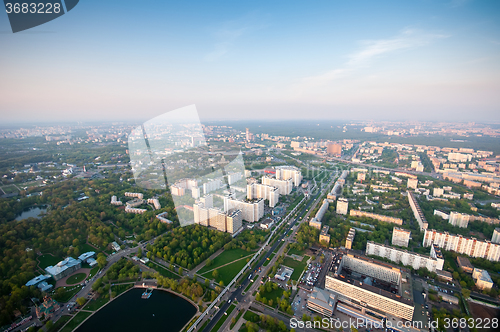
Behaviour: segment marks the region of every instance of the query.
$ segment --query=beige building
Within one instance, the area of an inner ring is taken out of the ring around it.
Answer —
[[[281,167],[276,167],[276,179],[281,180],[287,180],[291,178],[294,186],[299,186],[303,178],[301,172],[297,167],[291,166],[279,166]]]
[[[486,290],[490,291],[493,286],[493,282],[488,272],[485,270],[474,268],[472,276],[475,282],[477,287],[482,290]]]
[[[312,218],[309,222],[309,226],[316,228],[320,230],[321,228],[322,223],[315,218]]]
[[[268,201],[270,207],[275,207],[279,200],[279,189],[275,187],[263,184],[252,183],[252,184],[247,185],[247,199],[250,200],[257,199],[261,198]]]
[[[336,213],[339,214],[347,215],[348,211],[348,200],[344,198],[340,198],[337,200]]]
[[[461,235],[450,234],[447,232],[442,232],[431,229],[431,230],[426,229],[424,235],[423,244],[424,248],[435,244],[440,248],[450,251],[454,251],[460,254],[464,254],[471,257],[485,258],[491,261],[500,261],[500,245],[486,241],[477,240],[476,238],[466,238]]]
[[[457,226],[463,228],[467,228],[470,217],[470,215],[463,213],[456,212],[452,211],[449,216],[449,223],[453,225],[453,226]]]
[[[443,196],[444,192],[444,189],[440,188],[434,188],[433,191],[433,196],[435,197],[439,197]]]
[[[251,222],[257,222],[263,217],[264,213],[264,199],[258,199],[254,201],[250,202],[241,201],[230,197],[224,197],[224,211],[227,213],[231,212],[235,210],[241,210],[242,214],[242,219]]]
[[[352,245],[354,240],[355,234],[355,230],[354,228],[350,228],[349,232],[346,238],[345,248],[348,249],[352,249]]]
[[[342,152],[342,145],[339,143],[331,143],[327,145],[327,153],[331,155],[335,155],[340,156]]]
[[[329,247],[330,239],[330,234],[328,233],[329,229],[329,226],[326,225],[325,224],[321,230],[319,237],[319,241],[320,243],[325,242]]]
[[[407,182],[407,186],[408,188],[417,189],[418,183],[418,179],[414,178],[408,178]]]
[[[404,247],[408,247],[409,242],[411,233],[411,231],[402,228],[396,227],[393,228],[392,241],[392,245],[395,245]]]
[[[223,232],[227,232],[232,234],[238,231],[242,226],[242,212],[239,210],[234,210],[228,213],[226,213],[219,209],[210,206],[206,206],[201,202],[193,204],[194,222],[207,227],[209,226]]]
[[[335,298],[334,294],[326,290],[321,289],[316,287],[314,287],[312,292],[310,296],[307,300],[307,308],[313,311],[317,312],[326,317],[331,317],[333,314],[335,303]]]
[[[280,180],[276,179],[265,176],[263,177],[262,178],[262,184],[278,188],[280,196],[281,195],[289,195],[291,192],[293,188],[293,182],[292,178],[291,178],[284,180]]]
[[[390,223],[395,223],[393,224],[402,225],[404,221],[400,218],[398,218],[382,215],[369,212],[357,210],[350,210],[350,215],[353,216],[362,217],[366,217]]]

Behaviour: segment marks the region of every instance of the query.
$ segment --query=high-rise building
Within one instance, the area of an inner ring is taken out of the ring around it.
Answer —
[[[345,248],[348,249],[352,249],[352,245],[354,240],[355,234],[355,230],[354,228],[350,228],[349,232],[346,238]]]
[[[261,198],[269,201],[269,207],[275,207],[279,200],[279,189],[275,187],[263,184],[252,183],[252,184],[247,185],[247,199],[250,200]]]
[[[413,193],[414,192],[407,191],[408,199],[409,199],[409,203],[412,209],[415,219],[418,221],[420,228],[421,231],[428,228],[428,223],[416,199]]]
[[[331,155],[340,156],[342,152],[342,145],[338,143],[329,143],[327,146],[327,153]]]
[[[303,178],[301,172],[297,167],[291,166],[278,166],[280,167],[276,167],[276,179],[281,180],[287,180],[291,178],[292,178],[293,184],[295,186],[299,186]]]
[[[495,228],[494,232],[493,233],[491,242],[498,244],[500,244],[500,228]]]
[[[248,202],[238,200],[231,197],[224,197],[224,210],[227,214],[235,210],[241,210],[242,214],[242,219],[251,222],[255,222],[259,221],[259,219],[263,217],[264,213],[264,199],[258,199],[254,201]]]
[[[414,178],[408,178],[407,183],[407,187],[409,188],[416,189],[418,184],[418,179]]]
[[[319,313],[327,317],[332,317],[335,304],[335,296],[331,292],[314,287],[312,292],[310,296],[307,300],[307,307],[311,310]]]
[[[406,247],[408,247],[409,242],[411,233],[411,231],[402,228],[396,227],[394,227],[393,230],[392,240],[392,244],[395,245]]]
[[[438,258],[424,255],[393,247],[388,246],[383,244],[379,244],[368,240],[366,250],[366,255],[373,255],[386,258],[387,259],[398,264],[400,263],[407,266],[412,266],[416,271],[420,268],[425,268],[432,272],[443,269],[444,261],[443,257]]]
[[[453,226],[457,226],[463,228],[467,228],[470,217],[470,215],[463,213],[452,211],[449,216],[449,223],[453,225]]]
[[[344,198],[340,198],[337,200],[336,213],[339,214],[347,215],[348,209],[348,200]]]
[[[282,195],[289,195],[291,192],[293,188],[293,182],[292,178],[287,179],[285,180],[281,180],[264,176],[262,178],[262,184],[278,188],[279,190],[279,194]]]
[[[447,232],[442,232],[431,229],[432,230],[425,229],[423,241],[423,246],[426,247],[435,244],[440,248],[450,251],[454,251],[460,254],[464,254],[468,256],[487,259],[491,261],[500,261],[500,245],[486,241],[477,240],[476,238],[466,238],[461,235],[450,234]]]
[[[197,224],[208,227],[209,226],[223,232],[227,232],[233,234],[239,230],[242,226],[242,212],[236,209],[230,212],[231,213],[226,213],[217,208],[211,207],[211,195],[209,195],[205,201],[208,204],[206,205],[202,202],[198,202],[193,205],[194,221]]]

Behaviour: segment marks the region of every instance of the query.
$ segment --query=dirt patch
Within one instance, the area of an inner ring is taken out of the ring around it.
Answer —
[[[83,282],[87,279],[91,269],[87,268],[81,268],[73,273],[73,274],[67,276],[57,281],[56,284],[55,288],[66,286],[75,286],[75,284],[71,285],[67,284],[66,281],[68,278],[76,274],[83,273],[87,274],[86,275],[86,278],[81,282]]]
[[[483,306],[483,305],[472,302],[468,302],[469,307],[472,315],[475,318],[481,318],[483,321],[483,325],[484,323],[484,319],[488,318],[489,319],[497,318],[500,319],[500,309],[493,308],[488,306]],[[497,331],[497,329],[490,328],[489,330],[484,328],[479,330],[484,331]],[[490,325],[491,327],[491,322]]]

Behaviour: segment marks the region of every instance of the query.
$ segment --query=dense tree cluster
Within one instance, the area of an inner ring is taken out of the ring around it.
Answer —
[[[206,259],[216,251],[221,248],[232,239],[230,234],[212,230],[200,225],[192,225],[185,227],[177,228],[161,237],[155,240],[154,244],[150,249],[152,252],[153,256],[163,259],[164,261],[179,265],[187,269],[191,269]]]

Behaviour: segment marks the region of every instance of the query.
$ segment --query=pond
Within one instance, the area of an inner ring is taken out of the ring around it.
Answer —
[[[75,331],[80,332],[87,332],[104,331],[108,332],[147,331],[161,331],[176,332],[180,331],[187,322],[196,314],[197,310],[192,304],[183,298],[169,292],[155,289],[149,299],[142,299],[141,295],[147,289],[133,288],[104,307],[90,318]]]
[[[47,206],[33,206],[31,207],[26,209],[15,218],[15,220],[19,221],[31,217],[35,218],[39,217],[39,215],[46,212],[47,210]]]

